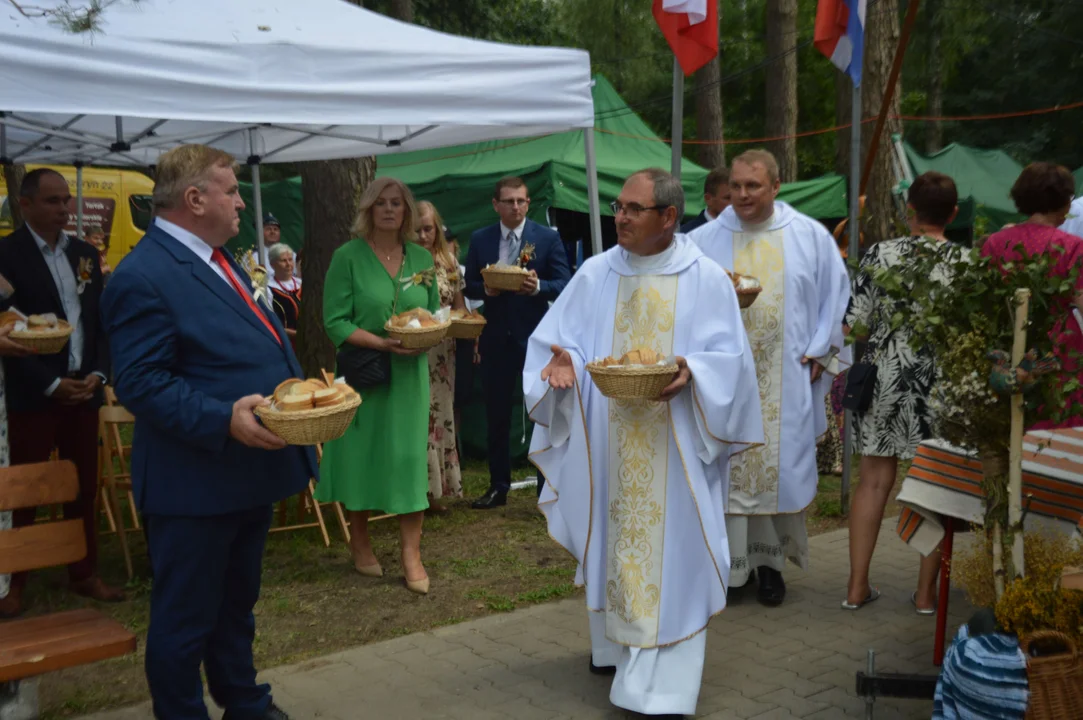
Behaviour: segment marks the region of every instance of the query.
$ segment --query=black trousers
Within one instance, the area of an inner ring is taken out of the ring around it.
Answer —
[[[480,349],[482,382],[485,399],[487,422],[487,449],[490,473],[490,490],[505,492],[510,491],[511,479],[510,438],[512,414],[515,401],[521,396],[522,375],[526,352],[525,347],[509,336],[495,338],[485,343],[483,335],[483,342]]]

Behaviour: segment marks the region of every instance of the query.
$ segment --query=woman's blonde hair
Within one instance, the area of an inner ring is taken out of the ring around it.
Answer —
[[[436,233],[431,252],[436,263],[442,265],[445,270],[458,270],[458,261],[447,240],[443,225],[442,217],[434,205],[428,201],[420,201],[418,205],[418,230],[420,230],[420,219],[427,213],[431,214],[436,229]]]
[[[389,177],[384,177],[373,180],[366,189],[361,198],[358,216],[351,229],[354,236],[370,239],[374,228],[372,210],[379,196],[389,187],[395,187],[399,189],[402,195],[405,207],[403,222],[399,231],[399,240],[402,244],[416,240],[416,228],[418,224],[418,211],[416,202],[409,188],[400,180]]]

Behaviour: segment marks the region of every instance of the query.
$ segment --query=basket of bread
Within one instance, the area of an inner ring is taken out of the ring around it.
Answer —
[[[746,309],[753,304],[763,289],[757,278],[751,276],[738,274],[727,270],[727,274],[731,280],[738,297],[739,303],[741,309]]]
[[[594,383],[605,397],[615,399],[637,399],[656,400],[662,392],[675,378],[680,371],[676,362],[648,348],[636,348],[626,353],[619,358],[609,357],[588,363],[586,367]]]
[[[361,402],[361,396],[352,388],[324,372],[322,379],[290,379],[283,382],[275,389],[270,405],[255,408],[255,412],[265,427],[291,445],[313,445],[330,441],[342,436],[352,421]]]
[[[453,309],[450,314],[451,324],[447,332],[447,337],[457,339],[476,339],[481,335],[487,323],[485,317],[476,311],[470,311],[462,309]]]
[[[391,317],[384,326],[389,337],[399,341],[404,349],[425,350],[438,345],[446,336],[451,323],[448,309],[442,309],[434,314],[423,308],[416,308]]]
[[[489,265],[481,271],[485,286],[492,290],[508,292],[516,292],[520,291],[529,271],[519,266],[499,264],[501,265]]]
[[[73,332],[73,328],[67,321],[57,318],[55,314],[34,314],[27,316],[14,309],[0,314],[0,327],[10,325],[14,326],[9,335],[11,339],[29,348],[38,354],[57,354],[63,350]]]

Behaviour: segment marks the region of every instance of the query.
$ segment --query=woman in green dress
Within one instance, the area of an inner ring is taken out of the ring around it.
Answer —
[[[386,384],[361,390],[363,401],[344,437],[325,445],[316,497],[321,502],[338,501],[349,511],[354,568],[364,576],[379,577],[384,573],[373,551],[368,530],[369,513],[378,510],[399,516],[401,557],[407,588],[422,595],[428,593],[429,581],[420,557],[420,540],[428,487],[427,449],[429,422],[429,373],[426,352],[403,349],[398,341],[388,338],[383,326],[392,315],[419,307],[434,311],[439,310],[439,293],[434,279],[432,254],[413,242],[418,219],[416,204],[408,188],[398,180],[383,177],[371,183],[362,198],[359,217],[353,229],[356,237],[335,252],[326,276],[324,294],[324,320],[327,333],[337,348],[348,344],[390,353],[390,380]]]

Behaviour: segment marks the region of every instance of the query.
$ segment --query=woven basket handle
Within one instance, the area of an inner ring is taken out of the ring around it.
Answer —
[[[1026,656],[1030,658],[1030,649],[1033,644],[1040,643],[1047,641],[1056,641],[1064,647],[1064,653],[1072,655],[1073,661],[1078,659],[1079,654],[1077,646],[1073,639],[1063,632],[1051,630],[1038,630],[1026,636],[1020,640],[1020,647]]]

